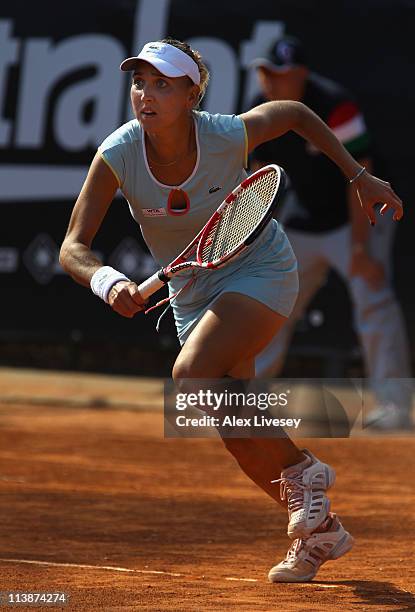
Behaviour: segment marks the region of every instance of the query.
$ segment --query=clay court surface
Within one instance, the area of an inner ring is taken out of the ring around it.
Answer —
[[[351,553],[322,567],[316,582],[302,585],[270,585],[266,579],[268,568],[284,557],[288,546],[285,513],[242,474],[219,440],[168,440],[163,439],[162,387],[159,381],[67,374],[52,374],[4,369],[0,371],[0,542],[0,591],[64,591],[70,595],[70,604],[58,609],[82,611],[101,610],[105,612],[121,610],[200,612],[207,610],[270,611],[384,611],[415,610],[414,513],[415,502],[414,471],[415,437],[378,437],[337,440],[308,440],[309,448],[336,467],[338,481],[331,494],[333,506],[358,542]]]

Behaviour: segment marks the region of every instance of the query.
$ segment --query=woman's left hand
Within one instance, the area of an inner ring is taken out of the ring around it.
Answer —
[[[355,181],[355,185],[362,208],[368,217],[371,224],[375,225],[376,218],[375,217],[374,206],[377,204],[383,204],[379,214],[384,215],[389,209],[393,209],[393,220],[397,221],[401,219],[403,215],[403,207],[402,202],[396,194],[389,183],[378,178],[372,175],[366,171]]]

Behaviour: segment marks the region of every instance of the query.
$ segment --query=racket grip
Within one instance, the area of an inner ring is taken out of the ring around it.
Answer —
[[[164,286],[165,286],[166,282],[160,279],[160,274],[164,270],[159,270],[154,274],[138,286],[138,290],[143,299],[145,300]]]

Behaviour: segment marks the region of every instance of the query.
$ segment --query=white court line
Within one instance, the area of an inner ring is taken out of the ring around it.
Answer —
[[[27,564],[56,567],[66,567],[78,569],[82,569],[105,570],[110,571],[143,574],[163,575],[179,577],[203,579],[205,576],[193,576],[180,573],[176,573],[164,571],[150,570],[143,570],[112,566],[100,566],[84,564],[79,564],[58,562],[54,562],[35,560],[20,559],[4,558],[0,558],[0,562],[6,563]],[[224,580],[233,581],[258,582],[258,579],[228,577]]]
[[[254,582],[258,582],[258,579],[244,578],[243,578],[225,577],[225,580],[230,581],[237,581]]]

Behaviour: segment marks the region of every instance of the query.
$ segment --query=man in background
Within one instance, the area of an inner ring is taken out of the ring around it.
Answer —
[[[408,428],[410,424],[411,392],[409,381],[410,375],[409,354],[403,318],[391,285],[393,233],[396,226],[387,218],[378,218],[376,226],[371,228],[361,208],[354,185],[349,185],[335,164],[295,133],[289,132],[281,137],[263,144],[254,151],[251,162],[253,170],[269,163],[277,163],[287,171],[292,188],[283,213],[283,223],[298,260],[300,281],[300,293],[293,313],[283,329],[256,359],[256,371],[258,377],[274,377],[281,372],[288,347],[296,323],[303,315],[310,301],[325,281],[329,269],[334,269],[347,284],[354,307],[355,326],[362,346],[366,369],[375,395],[376,407],[364,420],[363,424],[382,429]],[[290,99],[303,102],[325,121],[359,163],[371,171],[369,140],[363,116],[351,95],[340,85],[311,72],[307,66],[304,48],[297,38],[285,37],[274,42],[267,55],[253,61],[263,94],[254,104],[272,100]]]

